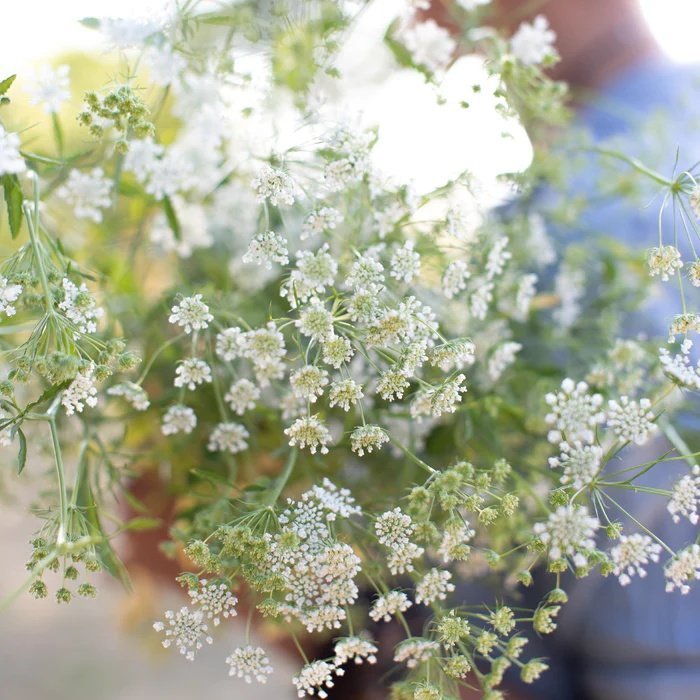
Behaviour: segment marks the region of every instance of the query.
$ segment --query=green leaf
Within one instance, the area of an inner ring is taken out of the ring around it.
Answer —
[[[392,53],[395,59],[400,66],[417,68],[416,64],[414,63],[412,55],[408,49],[403,44],[397,40],[394,36],[399,24],[398,19],[388,27],[383,40]]]
[[[145,513],[149,510],[148,506],[131,493],[128,489],[124,489],[121,493],[121,495],[127,502],[132,509],[136,511],[141,513]]]
[[[63,135],[59,120],[55,112],[52,115],[52,126],[55,140],[58,148],[59,154],[62,154],[64,149],[64,142]]]
[[[243,491],[248,493],[263,492],[267,490],[272,486],[272,481],[267,483],[255,483],[247,485],[243,490]]]
[[[190,474],[207,481],[215,486],[223,485],[228,486],[230,482],[226,478],[214,472],[194,468],[190,470]]]
[[[22,217],[22,210],[23,196],[21,186],[17,175],[11,175],[7,174],[1,177],[6,206],[7,208],[9,225],[12,238],[15,239],[19,233],[21,227]]]
[[[72,383],[73,379],[69,379],[57,385],[53,385],[45,390],[37,400],[27,405],[24,411],[25,414],[37,406],[48,401],[56,396],[61,391],[67,388]]]
[[[166,196],[163,200],[164,211],[169,225],[177,241],[181,240],[181,228],[175,211],[170,198]]]
[[[141,531],[155,529],[161,526],[163,521],[161,519],[153,517],[135,517],[124,524],[122,530],[137,531]]]
[[[201,23],[206,24],[222,26],[235,26],[237,22],[236,18],[232,16],[220,15],[215,15],[213,16],[203,16],[200,20]]]
[[[19,443],[18,458],[17,473],[19,476],[22,472],[26,464],[27,452],[27,445],[26,438],[22,430],[18,427],[17,432]]]
[[[95,547],[99,559],[104,568],[114,577],[119,580],[127,590],[131,591],[131,583],[127,570],[114,551],[103,529],[99,518],[97,505],[88,477],[88,469],[84,469],[82,477],[76,485],[77,492],[76,497],[76,505],[80,510],[84,519],[90,526],[90,533],[98,538]]]
[[[9,89],[13,83],[16,78],[16,74],[14,74],[0,81],[0,95],[4,95]]]

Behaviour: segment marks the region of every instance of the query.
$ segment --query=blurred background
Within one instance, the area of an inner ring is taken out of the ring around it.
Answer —
[[[295,697],[288,679],[296,662],[266,644],[277,672],[267,686],[249,686],[227,679],[221,652],[243,641],[243,624],[229,624],[216,646],[204,649],[195,664],[160,648],[158,636],[150,632],[151,621],[165,609],[179,603],[176,597],[164,599],[162,589],[136,576],[136,593],[129,597],[113,582],[104,578],[97,601],[77,599],[68,606],[59,606],[52,598],[36,601],[22,593],[8,612],[0,613],[0,697],[15,700],[137,700],[235,697],[243,700],[267,697],[282,699]],[[100,35],[78,24],[83,16],[139,16],[162,4],[149,0],[26,0],[5,7],[0,23],[0,77],[22,72],[34,65],[67,53],[105,51]],[[485,104],[480,108],[448,117],[432,135],[424,134],[423,150],[411,150],[414,171],[426,188],[450,174],[450,167],[471,167],[486,179],[507,169],[525,167],[529,156],[526,139],[517,147],[499,148],[499,126],[492,126],[493,114]],[[13,476],[15,468],[3,469],[0,508],[0,548],[3,570],[0,580],[0,598],[23,585],[24,566],[36,521],[27,514],[26,492],[32,475],[24,472],[21,483]],[[394,139],[385,144],[385,159],[401,172],[412,165],[399,161],[402,141],[417,134],[417,124],[434,124],[432,108],[417,84],[396,79],[389,99],[366,90],[362,107],[374,119],[387,126]],[[696,0],[642,0],[643,9],[660,44],[675,61],[700,63],[700,44],[697,40],[700,7]],[[446,143],[459,143],[461,133],[476,126],[494,137],[481,140],[483,150],[464,154],[453,148],[455,163],[441,161],[426,169],[436,148],[435,137]],[[459,83],[480,66],[470,62],[453,80]],[[382,9],[390,15],[401,5],[399,0],[381,0]],[[367,21],[383,33],[383,14],[370,14]],[[352,66],[357,82],[362,82],[362,66]],[[0,458],[13,465],[14,456],[10,451]],[[95,76],[95,88],[105,81],[107,74]],[[372,32],[363,32],[362,41],[372,41]],[[406,122],[406,113],[414,114],[414,121]],[[516,137],[518,125],[510,125]]]

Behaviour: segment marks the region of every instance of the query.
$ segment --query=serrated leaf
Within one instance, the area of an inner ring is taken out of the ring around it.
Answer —
[[[0,95],[4,95],[9,89],[13,83],[16,78],[16,74],[14,74],[0,81]]]
[[[17,430],[17,434],[19,442],[18,458],[17,473],[19,476],[22,472],[26,464],[27,452],[27,443],[26,438],[22,430],[19,427]]]
[[[166,196],[163,200],[163,205],[165,214],[169,225],[177,241],[181,240],[181,228],[174,208],[170,198]]]
[[[17,237],[21,228],[23,195],[19,179],[16,175],[5,174],[2,178],[3,191],[6,204],[11,235],[13,239]]]

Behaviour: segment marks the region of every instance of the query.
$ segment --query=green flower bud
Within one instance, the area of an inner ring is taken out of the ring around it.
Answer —
[[[56,592],[56,599],[58,603],[68,603],[72,600],[72,595],[70,591],[64,587],[60,587]]]

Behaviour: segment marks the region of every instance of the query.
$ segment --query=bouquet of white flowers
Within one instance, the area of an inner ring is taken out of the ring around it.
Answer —
[[[89,19],[84,22],[107,36],[119,57],[113,82],[87,90],[74,127],[59,119],[59,108],[71,95],[68,70],[44,70],[27,89],[49,116],[49,128],[25,129],[11,77],[0,83],[0,172],[5,202],[0,290],[5,378],[0,385],[1,443],[18,451],[17,470],[43,468],[41,446],[49,444],[55,488],[32,546],[27,587],[34,596],[95,596],[89,573],[104,568],[126,581],[128,575],[109,543],[117,534],[159,525],[146,511],[111,530],[104,526],[104,512],[125,516],[113,497],[144,511],[130,485],[139,474],[156,470],[176,509],[165,551],[182,562],[189,603],[153,626],[190,661],[242,604],[252,617],[276,620],[297,643],[303,660],[292,681],[299,695],[326,696],[348,663],[375,663],[383,642],[366,631],[396,620],[404,637],[388,651],[403,669],[394,691],[396,698],[459,698],[460,686],[477,687],[494,700],[507,668],[518,667],[523,681],[533,683],[546,668],[544,660],[527,658],[527,632],[552,633],[569,576],[616,576],[624,587],[653,566],[664,566],[668,591],[686,592],[700,573],[700,546],[694,542],[674,551],[618,495],[636,493],[668,501],[668,517],[697,524],[700,478],[695,460],[670,420],[682,388],[700,390],[690,335],[700,329],[700,317],[688,308],[683,285],[700,286],[700,260],[684,261],[677,247],[660,241],[648,253],[649,274],[681,284],[682,310],[671,322],[671,341],[621,337],[620,321],[638,305],[651,280],[639,270],[644,253],[602,248],[597,261],[579,247],[556,251],[536,207],[543,185],[557,189],[561,154],[547,150],[550,127],[566,120],[566,88],[543,73],[557,58],[545,18],[523,24],[509,40],[482,26],[486,2],[455,2],[452,33],[420,14],[424,3],[413,2],[385,28],[384,42],[400,69],[421,74],[441,105],[443,80],[457,54],[481,54],[496,117],[520,121],[529,135],[535,157],[528,170],[501,177],[520,202],[493,210],[491,196],[467,171],[425,192],[381,173],[373,158],[382,133],[334,108],[333,95],[342,78],[336,58],[370,3],[323,0],[188,2],[145,20]],[[691,238],[697,234],[700,192],[691,171],[667,179],[626,155],[609,151],[600,156],[626,163],[628,182],[658,186]],[[265,650],[250,644],[223,655],[233,677],[264,683],[273,670]],[[645,476],[664,459],[688,464],[687,475],[664,487],[646,485]],[[487,577],[495,584],[492,598],[464,603],[463,582]],[[546,593],[528,608],[506,604],[535,578]],[[331,657],[306,658],[308,635],[335,640]],[[641,463],[619,459],[649,441],[656,453]],[[592,298],[586,292],[587,269],[606,261]],[[406,620],[421,607],[421,630]]]

